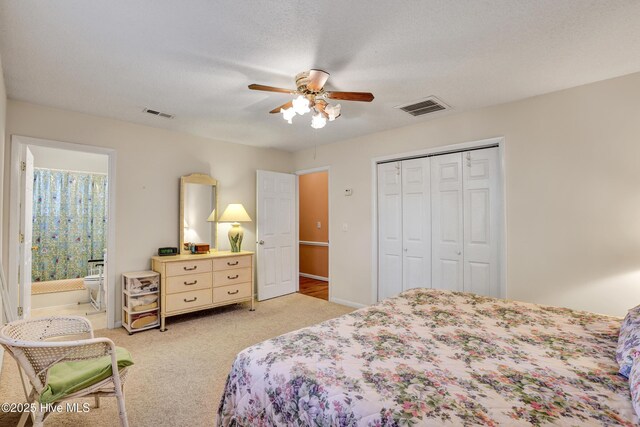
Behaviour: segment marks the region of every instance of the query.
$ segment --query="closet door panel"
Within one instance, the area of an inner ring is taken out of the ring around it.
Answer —
[[[431,195],[432,217],[432,288],[455,290],[463,290],[463,258],[462,254],[464,241],[463,226],[462,153],[451,154],[431,157]]]
[[[379,300],[396,295],[403,290],[402,205],[402,194],[401,171],[399,162],[378,164],[378,296]]]
[[[491,266],[489,263],[471,262],[465,262],[465,286],[464,291],[487,296],[498,296],[493,294],[491,279]]]
[[[403,290],[420,287],[431,287],[431,231],[430,162],[428,158],[401,161],[402,179],[402,215],[403,249],[404,253],[403,260]]]
[[[498,148],[490,148],[489,149],[477,150],[464,153],[463,189],[464,193],[464,227],[465,231],[464,242],[464,290],[488,296],[499,296],[500,289],[499,282],[498,250],[499,246],[498,202],[499,198],[498,173]]]

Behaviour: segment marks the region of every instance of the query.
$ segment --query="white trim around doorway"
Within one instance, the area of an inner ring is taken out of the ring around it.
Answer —
[[[9,254],[8,277],[9,286],[19,286],[17,278],[17,267],[19,263],[18,245],[12,244],[11,236],[19,236],[20,205],[19,207],[20,186],[15,184],[20,180],[20,172],[19,159],[22,146],[36,146],[107,155],[108,159],[108,169],[109,189],[108,194],[107,251],[108,261],[106,283],[107,315],[107,327],[111,329],[120,326],[115,322],[116,306],[116,215],[116,150],[102,147],[15,135],[11,135],[11,161],[9,182],[10,188],[9,211],[9,229],[8,248]]]
[[[486,147],[498,146],[499,165],[501,182],[500,187],[501,194],[499,198],[500,226],[499,234],[500,248],[499,274],[500,278],[500,298],[507,298],[507,245],[506,232],[507,228],[506,209],[506,184],[505,161],[505,137],[495,137],[487,139],[433,147],[420,150],[377,157],[371,160],[372,192],[372,235],[371,256],[372,262],[371,275],[372,279],[371,288],[371,299],[372,303],[378,302],[378,241],[377,186],[377,165],[384,162],[397,161],[451,152],[456,152],[471,149],[478,149]]]

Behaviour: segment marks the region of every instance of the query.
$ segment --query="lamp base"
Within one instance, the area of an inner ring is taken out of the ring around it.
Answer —
[[[240,226],[240,224],[236,222],[237,223],[232,223],[232,226],[228,233],[231,248],[231,252],[241,252],[241,245],[243,237],[243,231]]]

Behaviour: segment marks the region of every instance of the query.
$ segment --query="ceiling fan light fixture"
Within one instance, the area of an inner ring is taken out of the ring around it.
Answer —
[[[290,124],[292,124],[292,118],[296,116],[296,112],[293,107],[292,107],[285,109],[281,109],[281,112],[283,116],[284,120],[285,120]]]
[[[292,101],[293,107],[292,107],[295,111],[297,114],[302,115],[311,111],[309,103],[310,104],[308,99],[302,95],[300,95]]]
[[[315,129],[319,129],[323,128],[326,124],[327,123],[327,119],[321,113],[317,113],[312,116],[312,118],[311,127]]]
[[[296,89],[288,89],[258,84],[249,84],[248,89],[270,92],[285,93],[295,96],[293,100],[271,110],[270,114],[282,113],[283,118],[290,124],[296,115],[303,115],[310,112],[312,116],[311,125],[314,129],[320,129],[326,126],[327,121],[333,121],[341,116],[341,104],[331,105],[326,100],[339,100],[363,102],[371,102],[374,98],[373,94],[368,92],[326,91],[325,84],[330,76],[328,72],[318,69],[313,69],[296,74]]]

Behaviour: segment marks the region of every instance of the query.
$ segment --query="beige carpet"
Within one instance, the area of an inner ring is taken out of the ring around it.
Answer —
[[[50,281],[34,282],[32,284],[31,294],[36,295],[55,292],[63,292],[86,289],[84,285],[84,278],[74,278],[72,279],[66,279]]]
[[[209,426],[213,424],[230,365],[238,352],[255,343],[350,312],[351,308],[300,294],[293,294],[256,304],[256,312],[250,312],[246,303],[168,319],[168,331],[162,333],[154,329],[129,336],[124,329],[98,331],[96,335],[110,337],[117,345],[129,349],[135,361],[125,387],[127,412],[131,426]],[[118,418],[115,398],[103,398],[99,409],[92,408],[88,414],[63,413],[50,415],[44,426],[118,426]],[[16,365],[12,358],[5,354],[0,381],[0,402],[23,402],[23,396]],[[18,416],[0,413],[0,426],[16,425]],[[83,399],[79,402],[92,402],[92,399]]]

